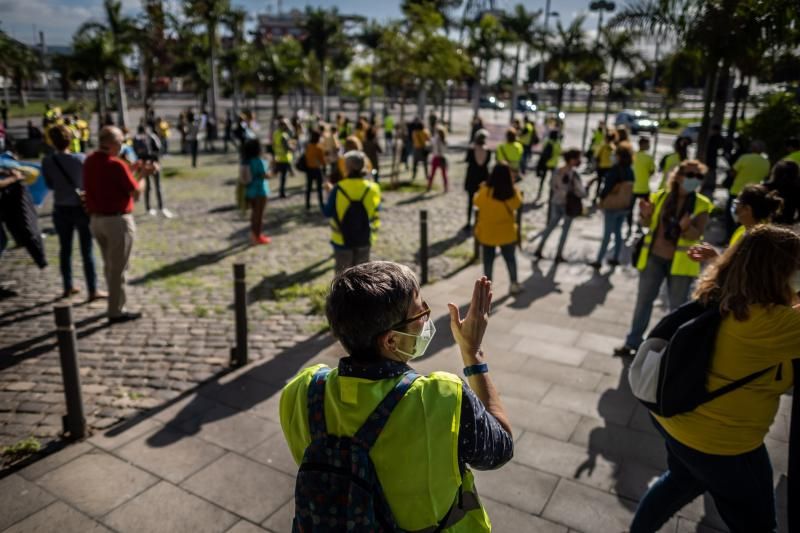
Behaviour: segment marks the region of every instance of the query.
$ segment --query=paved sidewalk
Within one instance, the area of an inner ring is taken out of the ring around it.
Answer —
[[[626,330],[634,302],[636,275],[629,267],[598,275],[577,261],[556,267],[548,260],[537,266],[520,256],[520,276],[526,290],[516,298],[505,296],[508,286],[502,261],[496,262],[495,307],[484,346],[491,370],[515,430],[515,457],[500,471],[477,473],[478,488],[497,532],[625,532],[637,502],[650,482],[664,467],[663,443],[651,427],[646,413],[629,394],[623,361],[609,355]],[[224,376],[158,411],[69,447],[0,481],[0,532],[69,531],[224,532],[289,531],[293,509],[294,465],[278,425],[279,387],[299,369],[316,361],[334,365],[342,350],[324,333],[285,351]],[[461,363],[448,328],[447,300],[466,305],[478,268],[474,266],[422,290],[434,312],[438,333],[425,358],[414,366],[426,372],[436,369],[460,372]],[[785,480],[790,399],[785,397],[777,420],[767,439],[779,488],[779,519],[785,520]],[[698,498],[662,529],[671,533],[725,530],[709,499]],[[574,258],[586,258],[599,242],[599,226],[583,218],[574,225],[569,248]]]

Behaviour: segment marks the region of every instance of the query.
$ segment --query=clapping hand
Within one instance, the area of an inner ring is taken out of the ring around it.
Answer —
[[[448,303],[451,320],[451,329],[453,336],[461,351],[466,366],[480,362],[478,353],[485,332],[487,328],[492,297],[491,282],[486,276],[476,280],[469,308],[462,321],[459,309],[454,303]]]
[[[714,247],[707,243],[702,243],[691,247],[687,251],[689,258],[697,262],[705,262],[714,259],[720,255]]]

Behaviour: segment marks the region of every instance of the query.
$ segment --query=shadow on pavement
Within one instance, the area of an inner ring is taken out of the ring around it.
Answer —
[[[538,262],[534,261],[532,264],[532,273],[529,278],[521,282],[524,290],[514,297],[513,301],[508,306],[514,309],[524,309],[529,307],[535,301],[553,292],[561,292],[555,279],[557,264],[553,261],[550,266],[549,270],[544,274]]]
[[[594,309],[603,304],[608,294],[613,287],[610,280],[613,270],[601,275],[594,270],[590,279],[574,287],[571,296],[568,312],[569,315],[578,317],[590,315]]]
[[[274,298],[274,290],[295,284],[308,282],[332,270],[335,266],[330,261],[333,256],[329,255],[307,266],[301,270],[288,274],[284,271],[268,276],[263,277],[259,282],[248,290],[247,297],[247,301],[248,305],[261,300],[265,300]]]
[[[201,386],[192,400],[178,412],[168,424],[147,439],[147,444],[154,447],[168,446],[184,437],[184,432],[189,435],[198,433],[203,425],[215,422],[249,409],[279,393],[287,381],[306,365],[308,361],[336,342],[329,334],[318,334],[309,339],[244,372],[229,382],[219,383],[224,374],[217,377]],[[124,424],[106,433],[109,437],[121,433],[142,420],[136,420],[129,424]],[[234,409],[215,409],[207,410],[208,399],[217,401]],[[180,433],[170,426],[181,425]],[[162,410],[172,404],[173,401],[158,410]],[[150,411],[147,416],[152,416],[156,411]]]
[[[202,253],[163,266],[144,275],[130,281],[130,285],[140,285],[152,281],[159,280],[186,273],[199,268],[216,263],[230,256],[245,250],[250,245],[246,242],[235,242],[227,247],[217,251]]]

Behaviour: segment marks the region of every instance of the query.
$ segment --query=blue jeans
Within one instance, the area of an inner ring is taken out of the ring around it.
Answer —
[[[516,242],[509,244],[500,246],[501,252],[509,272],[509,276],[511,283],[517,283],[517,269],[515,255]],[[493,265],[496,253],[496,246],[482,245],[482,253],[484,268],[484,275],[492,281]]]
[[[53,221],[59,240],[60,247],[59,256],[60,267],[64,291],[68,291],[73,288],[71,259],[72,255],[73,233],[77,230],[86,281],[87,290],[90,295],[96,292],[97,286],[96,272],[92,250],[92,236],[89,225],[90,221],[89,217],[80,206],[61,206],[55,205],[53,211]]]
[[[667,454],[668,469],[650,488],[640,502],[630,528],[630,533],[649,533],[658,531],[663,524],[680,509],[705,492],[709,492],[713,498],[720,515],[732,533],[760,533],[775,532],[777,528],[773,484],[773,472],[769,456],[764,444],[753,451],[738,455],[728,456],[706,454],[684,445],[669,435],[658,423],[653,422],[664,437]]]
[[[669,310],[671,311],[677,308],[688,300],[690,288],[694,278],[690,276],[676,276],[670,274],[672,260],[659,257],[651,254],[648,258],[645,269],[640,273],[637,298],[633,318],[631,329],[627,336],[625,344],[630,347],[635,349],[641,344],[644,334],[648,327],[652,312],[653,305],[658,295],[662,283],[666,279],[668,287],[669,301]]]
[[[613,252],[613,260],[618,262],[621,251],[623,242],[622,235],[622,225],[627,216],[628,211],[623,209],[617,210],[604,210],[604,229],[603,236],[597,258],[597,263],[602,262],[606,254],[612,233],[614,235],[615,241]]]
[[[565,205],[561,205],[550,202],[550,214],[548,224],[541,236],[541,241],[538,248],[539,253],[542,251],[548,238],[552,232],[558,225],[563,217],[564,221],[557,251],[557,257],[561,257],[566,242],[573,218],[566,215],[566,209]]]

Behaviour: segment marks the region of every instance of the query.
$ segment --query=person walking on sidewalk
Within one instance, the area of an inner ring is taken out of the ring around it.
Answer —
[[[643,225],[649,226],[649,231],[645,236],[635,265],[640,272],[637,297],[630,330],[623,345],[615,350],[615,355],[621,356],[630,355],[638,348],[649,325],[653,306],[662,284],[666,279],[669,296],[669,309],[674,310],[687,301],[692,283],[700,274],[700,264],[690,258],[688,250],[700,242],[713,205],[709,199],[698,192],[708,167],[696,160],[686,160],[677,167],[668,181],[669,188],[660,190],[652,194],[650,200],[640,202],[640,211]]]
[[[303,530],[313,531],[315,521],[324,519],[313,509],[322,507],[327,521],[332,513],[345,519],[360,512],[368,516],[363,523],[366,528],[381,517],[405,531],[489,532],[492,525],[476,489],[472,469],[495,470],[507,463],[513,455],[512,427],[489,373],[488,356],[480,348],[488,323],[492,298],[491,283],[485,276],[475,282],[470,306],[463,320],[456,304],[449,304],[450,328],[461,355],[466,382],[446,371],[419,376],[409,364],[424,355],[436,332],[431,308],[426,304],[414,273],[407,266],[388,262],[375,262],[353,267],[335,277],[326,304],[326,314],[332,333],[347,353],[334,369],[318,364],[301,370],[283,389],[280,400],[280,423],[293,458],[299,466],[295,503],[296,519]],[[344,478],[310,459],[331,454],[334,445],[350,443],[353,451],[368,449],[369,456],[361,475],[371,472],[371,508],[356,509],[358,492],[347,488],[361,482],[349,475],[353,455],[347,454],[340,464],[348,473]]]
[[[448,193],[448,179],[447,172],[448,162],[445,154],[447,149],[446,132],[443,126],[437,126],[432,143],[432,159],[431,172],[428,178],[428,183],[427,192],[431,191],[434,177],[437,169],[441,169],[444,186],[444,192]]]
[[[365,131],[365,139],[363,143],[363,151],[367,157],[372,168],[372,174],[376,182],[378,182],[380,178],[380,156],[383,152],[378,142],[377,137],[376,128],[373,126],[367,125]]]
[[[425,128],[421,120],[416,116],[412,123],[411,132],[411,140],[413,148],[413,155],[412,182],[416,177],[418,164],[422,163],[424,172],[426,177],[428,176],[428,160],[429,144],[431,139],[431,135],[429,129]]]
[[[639,138],[639,149],[634,156],[633,165],[634,178],[633,193],[633,203],[627,217],[628,227],[628,234],[631,235],[632,231],[634,205],[637,200],[645,199],[649,199],[650,193],[650,180],[655,171],[655,163],[653,157],[649,152],[650,148],[650,139],[643,136]],[[641,224],[637,222],[637,229],[641,233]]]
[[[545,142],[537,164],[536,171],[537,175],[540,179],[539,188],[535,202],[537,202],[541,199],[544,187],[545,180],[548,175],[554,176],[561,152],[560,133],[556,128],[549,132],[547,140]]]
[[[475,237],[481,245],[485,277],[492,281],[493,267],[497,247],[499,247],[509,273],[511,294],[518,294],[522,289],[518,282],[515,253],[518,242],[517,210],[522,206],[522,195],[514,185],[510,167],[496,164],[487,182],[481,185],[474,198],[474,204],[478,211],[478,216],[475,228]]]
[[[376,238],[380,223],[378,212],[381,201],[380,186],[366,176],[366,156],[360,151],[353,150],[345,153],[343,157],[345,166],[345,177],[333,186],[322,213],[331,220],[331,243],[334,249],[335,267],[337,274],[353,266],[369,261],[371,247]]]
[[[547,240],[562,219],[564,221],[555,259],[557,263],[564,262],[563,252],[572,222],[573,218],[582,214],[582,200],[587,194],[577,170],[581,162],[581,151],[576,148],[572,148],[563,153],[565,164],[552,173],[548,224],[541,234],[541,241],[534,254],[536,260],[543,258],[543,250]]]
[[[630,211],[633,195],[634,172],[631,167],[633,160],[633,155],[629,143],[621,143],[616,150],[616,162],[606,174],[603,183],[603,188],[600,194],[600,206],[604,216],[604,229],[601,243],[596,260],[590,264],[595,270],[599,270],[605,257],[612,234],[615,240],[613,256],[608,262],[612,267],[618,266],[620,254],[624,243],[622,235],[622,226]]]
[[[67,298],[80,292],[73,284],[72,271],[72,253],[73,233],[78,233],[81,254],[89,302],[108,295],[97,289],[97,278],[92,247],[92,234],[90,228],[90,218],[82,206],[84,154],[70,152],[70,133],[64,125],[51,127],[49,135],[55,149],[54,153],[45,157],[42,162],[42,173],[48,187],[54,191],[53,224],[59,239],[59,260],[63,286],[63,297]]]
[[[491,153],[486,147],[486,143],[489,133],[484,129],[475,131],[475,135],[472,143],[467,151],[466,158],[467,167],[464,188],[467,193],[467,222],[464,229],[468,231],[471,227],[472,216],[474,208],[473,199],[481,184],[487,180],[489,175],[489,166],[491,159]]]
[[[318,201],[318,205],[321,210],[323,205],[322,187],[323,171],[325,167],[325,154],[321,144],[321,136],[319,130],[312,130],[310,136],[310,140],[305,149],[306,175],[306,186],[305,203],[307,211],[311,209],[311,194],[313,186],[316,185]]]
[[[707,307],[716,306],[722,314],[705,377],[707,390],[717,390],[743,377],[763,371],[747,384],[700,405],[688,412],[669,417],[651,415],[655,425],[665,442],[668,469],[650,487],[640,502],[630,528],[630,533],[650,533],[656,531],[684,506],[706,492],[710,494],[722,519],[732,532],[777,532],[776,508],[772,465],[764,440],[778,413],[780,399],[796,382],[792,361],[800,352],[800,310],[796,304],[799,290],[800,238],[792,230],[764,224],[747,233],[737,246],[732,247],[705,273],[693,297]]]
[[[136,135],[133,140],[133,148],[137,158],[133,167],[140,175],[145,177],[147,186],[144,193],[145,209],[152,216],[156,216],[159,210],[165,218],[173,218],[173,213],[164,207],[161,185],[161,176],[159,163],[161,151],[160,140],[154,132],[146,130],[145,126],[139,126]],[[159,209],[151,208],[150,193],[154,187],[155,194]]]
[[[269,165],[261,158],[262,148],[259,139],[247,139],[242,146],[242,161],[239,180],[245,187],[245,197],[250,206],[251,212],[251,242],[255,245],[264,245],[271,243],[271,238],[262,233],[263,225],[263,216],[269,194],[268,171]]]
[[[505,141],[497,146],[496,153],[496,162],[499,164],[504,164],[508,166],[515,182],[521,179],[519,170],[524,150],[522,145],[517,139],[517,131],[513,128],[508,128],[505,134]]]
[[[103,257],[106,283],[108,290],[108,320],[112,323],[122,322],[140,318],[142,313],[125,311],[126,293],[125,289],[126,273],[136,234],[136,227],[132,213],[135,200],[139,199],[146,186],[145,179],[135,180],[127,164],[118,158],[124,139],[122,131],[118,127],[108,126],[101,130],[98,140],[98,150],[87,157],[83,169],[83,181],[86,197],[86,208],[91,217],[90,228],[100,247]]]
[[[276,171],[280,179],[279,186],[279,190],[280,198],[286,198],[286,183],[287,175],[291,169],[292,155],[292,149],[291,130],[287,119],[281,119],[272,137],[272,145]]]

